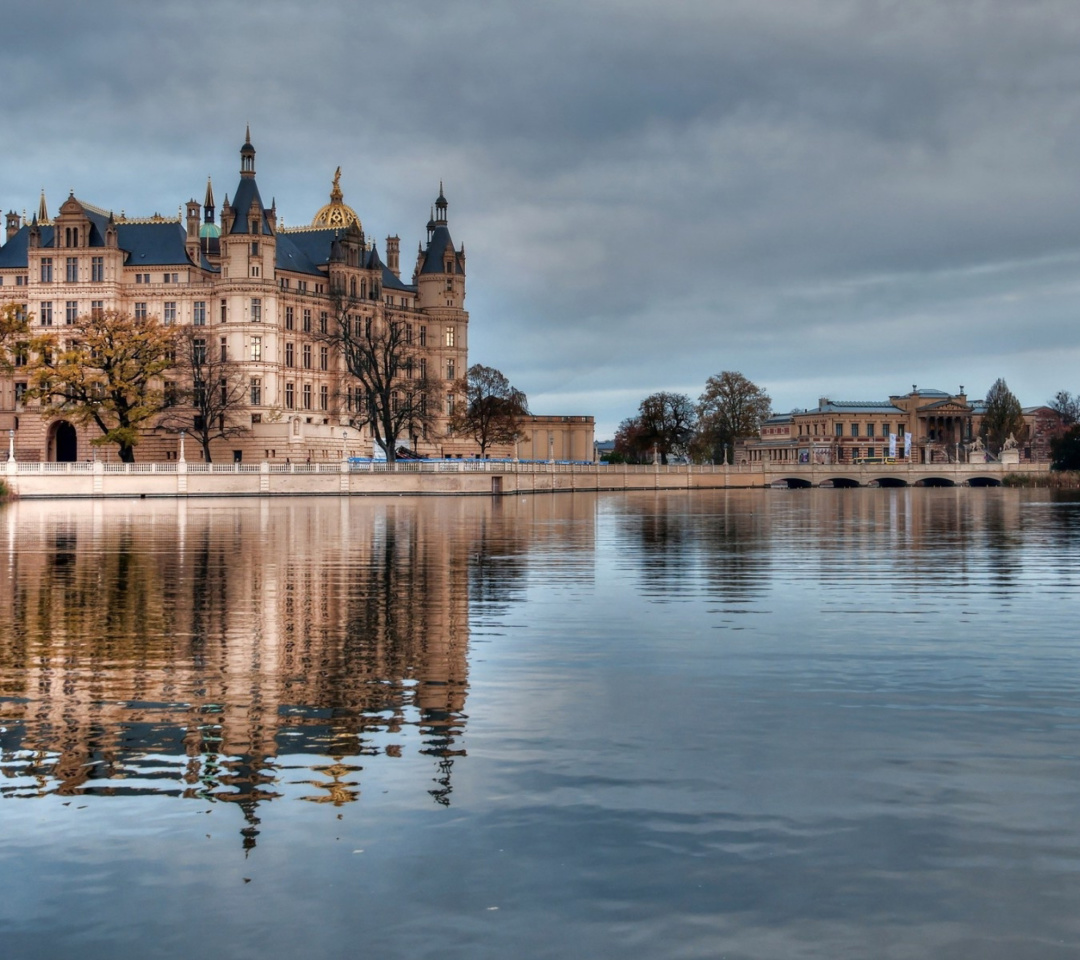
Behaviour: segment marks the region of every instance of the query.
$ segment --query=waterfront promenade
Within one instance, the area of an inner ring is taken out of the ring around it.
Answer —
[[[9,460],[1,473],[12,492],[22,498],[199,497],[258,496],[503,495],[579,491],[747,488],[775,486],[812,487],[999,485],[1008,473],[1046,474],[1048,464],[893,464],[825,465],[765,464],[718,466],[510,462],[470,460],[434,461],[401,461],[391,466],[384,463],[337,462],[310,464],[210,464],[179,461],[160,463],[26,463]]]

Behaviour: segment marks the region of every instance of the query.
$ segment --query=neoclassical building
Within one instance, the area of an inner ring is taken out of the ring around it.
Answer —
[[[834,464],[879,460],[922,463],[966,461],[985,455],[978,439],[986,402],[981,399],[969,400],[962,386],[957,394],[914,386],[909,393],[890,396],[887,400],[855,401],[820,398],[817,407],[773,415],[764,423],[759,436],[742,442],[735,451],[738,459],[745,462],[780,462]],[[1044,407],[1024,408],[1025,426],[1017,440],[1020,461],[1048,460],[1049,441],[1059,423],[1051,410]]]
[[[353,209],[345,203],[337,169],[329,199],[307,226],[287,227],[280,222],[274,200],[267,206],[256,179],[255,150],[248,135],[240,150],[239,182],[218,208],[209,181],[202,206],[192,198],[181,216],[134,218],[104,210],[70,195],[51,218],[43,196],[33,220],[7,213],[5,242],[0,249],[0,303],[21,303],[35,327],[61,329],[83,314],[100,310],[159,317],[165,324],[192,325],[207,352],[236,363],[246,386],[245,434],[215,444],[214,460],[316,460],[373,454],[371,434],[356,419],[360,394],[326,335],[345,291],[354,323],[398,321],[409,329],[419,360],[416,374],[442,384],[434,399],[434,426],[403,441],[424,456],[474,456],[477,447],[467,438],[447,435],[447,423],[455,401],[451,384],[468,369],[469,314],[465,308],[466,258],[464,245],[455,246],[448,227],[448,203],[440,188],[411,272],[402,278],[399,236],[386,236],[384,260]],[[95,431],[60,418],[44,419],[22,398],[28,382],[19,367],[0,381],[0,429],[13,430],[18,460],[81,460],[90,458]],[[592,417],[540,418],[531,446],[553,449],[547,438],[562,434],[555,426],[573,420],[576,434],[555,456],[569,456],[569,447],[592,450]],[[163,460],[177,457],[177,430],[159,426],[145,431],[136,452],[138,460]],[[199,458],[197,444],[187,444],[187,458]]]

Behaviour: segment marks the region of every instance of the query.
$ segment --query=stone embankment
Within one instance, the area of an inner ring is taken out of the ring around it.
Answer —
[[[1004,466],[1000,464],[895,465],[811,466],[763,464],[732,466],[523,463],[488,461],[400,462],[392,467],[379,463],[259,464],[151,463],[24,463],[8,460],[2,477],[13,495],[23,498],[125,498],[137,497],[506,495],[574,491],[722,489],[779,486],[999,485],[1009,474],[1042,475],[1048,473],[1046,465],[1028,464]]]

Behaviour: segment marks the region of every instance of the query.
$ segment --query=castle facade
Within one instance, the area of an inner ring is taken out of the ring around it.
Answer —
[[[429,426],[398,441],[420,456],[474,456],[475,443],[447,432],[455,401],[453,383],[468,370],[469,315],[466,309],[466,259],[464,246],[455,246],[448,227],[448,204],[441,187],[411,272],[402,277],[399,236],[386,237],[383,258],[341,192],[339,167],[328,202],[305,227],[284,227],[273,202],[265,204],[257,182],[254,149],[249,134],[240,150],[239,182],[218,210],[209,180],[202,205],[192,199],[179,217],[127,218],[68,195],[55,217],[49,216],[44,197],[33,220],[7,213],[5,242],[0,248],[0,303],[19,303],[37,328],[63,335],[63,327],[94,311],[115,311],[139,317],[157,316],[166,325],[188,325],[206,354],[226,360],[242,379],[246,397],[238,413],[245,431],[213,444],[213,460],[315,461],[374,454],[372,435],[358,414],[361,397],[330,337],[344,294],[352,323],[401,323],[408,329],[418,377],[440,386],[432,398]],[[17,460],[71,461],[110,456],[110,447],[91,448],[96,428],[41,415],[35,403],[23,401],[28,381],[16,355],[14,373],[0,378],[0,429],[11,431]],[[592,417],[544,418],[533,429],[555,456],[592,455]],[[160,424],[143,432],[136,453],[139,461],[176,459],[180,442],[176,428]],[[567,450],[553,450],[556,423],[568,434]],[[199,448],[188,440],[186,458],[199,459]]]

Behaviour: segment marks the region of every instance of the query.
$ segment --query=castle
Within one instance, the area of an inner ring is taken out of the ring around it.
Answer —
[[[55,217],[49,217],[44,194],[33,220],[7,213],[5,242],[0,249],[0,303],[18,303],[36,328],[61,330],[94,311],[114,311],[194,328],[201,349],[225,361],[244,386],[243,433],[213,442],[213,460],[316,460],[375,454],[371,431],[358,415],[360,397],[329,334],[343,293],[347,294],[352,323],[400,323],[408,328],[419,376],[442,387],[431,406],[429,426],[398,441],[419,456],[472,457],[478,448],[469,438],[448,433],[455,400],[453,384],[467,372],[469,314],[465,308],[466,260],[464,245],[455,246],[448,226],[448,203],[440,187],[411,276],[401,277],[399,236],[386,237],[384,259],[343,196],[338,168],[329,199],[307,226],[285,227],[279,220],[275,201],[265,204],[256,179],[255,150],[248,133],[240,150],[239,183],[218,210],[209,180],[202,205],[192,198],[181,216],[134,219],[100,209],[69,194]],[[91,459],[96,428],[40,415],[35,403],[23,401],[27,383],[17,355],[13,373],[0,379],[0,428],[11,432],[17,460],[67,461]],[[592,417],[530,417],[525,426],[527,437],[514,449],[495,452],[537,458],[592,459]],[[145,430],[136,451],[139,460],[176,459],[178,432],[163,423]],[[196,445],[188,443],[188,457],[200,457]]]

